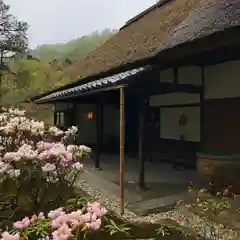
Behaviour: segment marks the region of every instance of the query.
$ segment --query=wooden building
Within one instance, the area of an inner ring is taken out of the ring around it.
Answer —
[[[55,125],[78,125],[80,129],[79,142],[92,146],[97,154],[96,167],[99,167],[99,154],[108,151],[119,152],[119,141],[122,143],[120,153],[135,155],[142,159],[149,159],[169,161],[183,159],[187,165],[194,165],[196,158],[196,152],[203,151],[226,152],[235,153],[240,151],[240,110],[240,0],[166,0],[159,2],[129,21],[112,37],[105,43],[80,62],[74,63],[68,70],[77,79],[70,84],[37,96],[32,99],[37,104],[51,103],[55,105]],[[143,175],[143,166],[139,172]]]

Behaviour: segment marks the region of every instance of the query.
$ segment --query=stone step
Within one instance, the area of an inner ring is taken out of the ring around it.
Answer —
[[[90,171],[85,169],[83,173],[81,174],[79,179],[87,181],[89,185],[90,185],[99,190],[103,192],[110,198],[119,199],[120,193],[120,189],[119,185],[113,183],[98,176]],[[125,202],[136,202],[141,201],[142,197],[136,193],[134,192],[129,192],[128,190],[124,190]]]
[[[146,216],[150,214],[153,214],[162,212],[166,212],[172,210],[176,205],[177,201],[182,200],[189,198],[189,194],[185,192],[182,193],[158,198],[137,202],[132,204],[128,204],[127,208],[131,211],[140,216]]]

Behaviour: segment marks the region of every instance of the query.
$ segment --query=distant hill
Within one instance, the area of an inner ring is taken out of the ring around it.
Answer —
[[[114,34],[118,31],[117,30],[106,29],[100,32],[97,31],[89,35],[78,38],[70,41],[66,43],[48,44],[43,45],[39,46],[35,49],[32,51],[32,55],[37,58],[41,60],[45,60],[50,61],[54,59],[69,59],[73,60],[82,56],[83,57],[85,56],[97,47],[102,44],[107,40]]]
[[[106,29],[100,32],[95,32],[89,35],[78,38],[63,44],[49,44],[38,46],[35,50],[30,50],[25,58],[15,59],[11,61],[9,65],[11,72],[4,75],[0,90],[0,99],[1,105],[6,106],[12,105],[19,106],[20,103],[31,97],[54,88],[56,88],[69,83],[73,80],[70,72],[65,70],[73,63],[75,59],[80,60],[96,48],[102,44],[118,31],[114,30]],[[37,107],[33,104],[28,105],[28,109],[32,116],[44,121],[49,124],[53,124],[52,113],[52,108],[50,107],[41,108]]]

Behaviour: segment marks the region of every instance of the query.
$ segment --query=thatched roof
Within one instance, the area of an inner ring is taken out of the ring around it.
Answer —
[[[115,35],[84,59],[74,64],[69,70],[72,76],[82,78],[108,71],[108,70],[117,68],[123,65],[135,62],[135,61],[154,56],[165,49],[173,47],[179,44],[197,39],[231,27],[240,25],[240,0],[175,0],[173,1],[162,1],[148,12],[131,23],[122,29]]]
[[[95,80],[97,75],[103,75],[105,77],[111,74],[110,71],[115,73],[121,72],[125,66],[125,71],[135,67],[141,67],[141,65],[137,66],[132,64],[145,59],[150,59],[165,51],[178,45],[208,36],[215,33],[221,32],[228,28],[235,27],[240,25],[240,0],[163,0],[129,21],[123,28],[106,42],[96,49],[86,57],[76,62],[66,70],[73,79],[71,86],[76,85],[79,80],[83,81]],[[68,85],[62,87],[56,90],[64,89],[68,87]]]

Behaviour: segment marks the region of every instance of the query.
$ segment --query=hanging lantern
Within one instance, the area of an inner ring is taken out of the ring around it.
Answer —
[[[95,117],[94,116],[93,112],[88,112],[87,115],[87,119],[89,120],[91,120]]]

